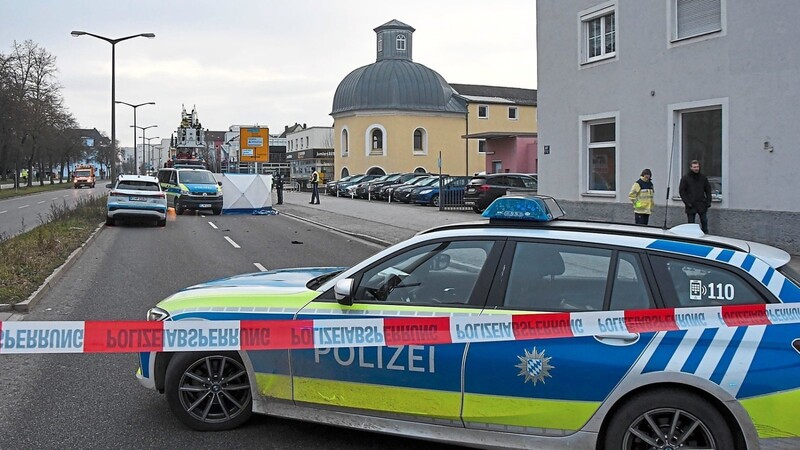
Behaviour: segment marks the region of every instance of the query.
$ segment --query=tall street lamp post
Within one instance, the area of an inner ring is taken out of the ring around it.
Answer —
[[[143,134],[142,138],[143,144],[144,146],[144,142],[146,139],[146,131],[147,129],[157,127],[157,125],[151,125],[146,127],[142,127],[132,126],[135,130],[134,129],[134,134],[136,134],[136,129],[137,129],[141,129]],[[136,173],[139,174],[139,168],[138,161],[135,157],[136,171]],[[144,162],[145,158],[144,151],[144,147],[143,149],[143,164]]]
[[[103,40],[111,44],[112,48],[112,69],[111,98],[111,136],[112,156],[111,173],[112,183],[117,179],[117,157],[116,138],[115,115],[115,45],[120,42],[130,39],[138,37],[154,38],[156,34],[150,33],[142,33],[115,39],[110,38],[83,31],[72,31],[71,34],[74,38],[86,35]]]
[[[136,108],[145,105],[155,105],[155,102],[149,102],[137,104],[136,105],[121,101],[117,101],[114,103],[120,104],[124,104],[129,106],[133,108],[134,116],[133,126],[136,128],[137,119],[136,112]],[[134,161],[138,161],[137,148],[137,134],[135,129],[134,131]],[[138,165],[136,169],[138,175]]]
[[[154,139],[160,139],[160,137],[152,137],[146,138],[142,137],[147,140],[147,150],[148,164],[150,169],[153,169],[153,146],[151,146],[150,141]]]

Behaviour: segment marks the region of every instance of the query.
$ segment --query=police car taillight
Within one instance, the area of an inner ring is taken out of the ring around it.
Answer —
[[[490,204],[488,208],[483,212],[482,216],[491,219],[492,221],[501,220],[520,220],[538,222],[543,222],[550,221],[565,215],[564,211],[552,197],[540,196],[512,196],[500,197]]]

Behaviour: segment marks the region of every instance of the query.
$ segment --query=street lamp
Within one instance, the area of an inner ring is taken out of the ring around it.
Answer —
[[[111,98],[111,141],[113,157],[111,168],[112,183],[116,180],[117,174],[117,158],[116,139],[115,116],[115,45],[120,42],[130,39],[138,37],[154,38],[156,34],[150,33],[142,33],[115,39],[110,38],[82,31],[72,31],[71,34],[74,38],[86,35],[106,41],[112,45],[112,69]]]
[[[146,153],[148,156],[149,164],[149,168],[152,169],[153,167],[153,157],[152,148],[153,148],[149,142],[153,139],[160,139],[160,137],[156,137],[144,138],[144,136],[143,135],[143,139],[147,140],[147,149],[148,153]]]
[[[145,127],[131,126],[131,127],[135,128],[134,133],[135,135],[136,133],[136,129],[141,129],[143,134],[143,146],[144,144],[144,140],[146,140],[146,131],[147,129],[157,127],[157,125],[152,125],[150,126]],[[139,174],[139,170],[138,161],[135,155],[136,170],[136,174]],[[143,163],[144,161],[145,157],[143,155]],[[143,151],[144,153],[144,149],[143,147]]]
[[[134,105],[126,102],[121,101],[117,101],[114,103],[120,104],[124,104],[129,106],[133,108],[134,116],[133,126],[136,127],[136,108],[145,105],[155,105],[155,102],[150,102],[142,103]],[[137,150],[137,140],[136,129],[134,132],[134,161],[138,161]],[[138,166],[136,169],[138,175]]]

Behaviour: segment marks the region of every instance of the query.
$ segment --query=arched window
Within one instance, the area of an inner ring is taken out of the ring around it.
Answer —
[[[427,154],[427,134],[425,128],[418,128],[414,130],[413,137],[413,154]]]
[[[349,134],[347,129],[343,129],[342,131],[341,138],[341,152],[342,156],[347,156],[349,153]]]
[[[379,129],[374,129],[371,134],[371,153],[378,153],[383,154],[383,132]]]
[[[399,34],[396,39],[396,49],[400,51],[405,51],[406,49],[406,38],[404,34]]]
[[[346,168],[342,168],[341,173],[340,179],[341,178],[343,178],[349,176],[349,170]]]

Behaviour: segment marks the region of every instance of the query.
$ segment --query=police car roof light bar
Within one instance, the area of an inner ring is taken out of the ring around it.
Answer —
[[[490,221],[519,220],[535,222],[547,222],[566,215],[553,197],[535,195],[531,196],[504,196],[497,199],[483,212],[482,216],[490,219]]]

